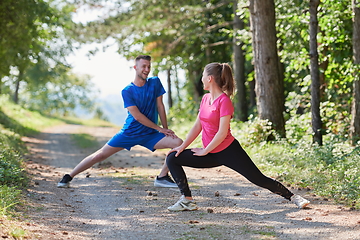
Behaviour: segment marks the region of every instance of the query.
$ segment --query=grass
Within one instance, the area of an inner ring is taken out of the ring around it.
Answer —
[[[71,138],[75,143],[75,144],[81,148],[92,148],[97,146],[98,144],[96,137],[92,136],[93,135],[82,133],[78,133],[80,134],[73,134],[72,133]]]

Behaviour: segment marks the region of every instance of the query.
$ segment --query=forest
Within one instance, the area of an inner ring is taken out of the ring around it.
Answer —
[[[232,66],[236,82],[236,94],[233,99],[235,114],[232,124],[238,128],[233,132],[245,135],[241,143],[245,146],[252,146],[254,151],[268,152],[271,145],[273,150],[265,160],[273,164],[280,159],[276,166],[297,166],[294,172],[309,168],[317,169],[308,179],[291,180],[291,173],[279,176],[280,178],[315,188],[321,171],[322,183],[333,180],[339,183],[325,193],[359,207],[359,194],[360,88],[360,2],[356,0],[308,0],[281,1],[277,0],[198,0],[153,0],[1,0],[0,8],[0,94],[26,109],[54,116],[68,116],[79,105],[95,113],[100,118],[104,116],[94,103],[96,96],[90,76],[73,74],[71,65],[66,62],[66,56],[83,44],[95,42],[101,43],[110,38],[115,40],[119,55],[131,60],[139,54],[148,54],[152,56],[153,73],[166,72],[168,89],[169,119],[174,126],[194,120],[199,102],[204,92],[201,81],[203,67],[209,62],[226,62]],[[95,20],[85,23],[73,22],[73,17],[81,8],[99,15]],[[178,76],[180,69],[186,73],[186,82],[180,82]],[[338,170],[342,175],[336,179],[332,174]],[[88,55],[94,54],[103,49],[93,49]],[[279,156],[288,150],[294,154]],[[298,163],[286,160],[285,156],[289,159],[297,159]]]

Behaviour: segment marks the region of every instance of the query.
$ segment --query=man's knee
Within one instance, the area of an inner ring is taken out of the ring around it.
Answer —
[[[172,148],[179,146],[183,143],[183,140],[179,138],[175,138],[177,139],[173,139],[175,140],[174,145],[176,145]]]

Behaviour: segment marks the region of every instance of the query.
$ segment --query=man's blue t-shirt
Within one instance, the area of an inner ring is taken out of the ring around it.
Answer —
[[[156,98],[166,93],[158,77],[152,77],[147,79],[146,83],[141,87],[136,86],[134,83],[131,83],[125,87],[122,91],[122,95],[124,103],[125,108],[132,106],[136,106],[142,114],[143,114],[150,120],[157,124],[158,120],[157,101],[156,103]],[[120,133],[130,137],[135,137],[142,136],[153,133],[157,132],[155,129],[149,128],[135,120],[128,110],[128,115],[126,119],[125,123]]]

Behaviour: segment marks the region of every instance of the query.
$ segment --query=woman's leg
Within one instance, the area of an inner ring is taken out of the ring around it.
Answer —
[[[183,166],[198,168],[210,168],[219,166],[222,164],[217,163],[211,154],[204,156],[194,156],[192,151],[190,149],[186,149],[177,157],[175,157],[175,152],[170,153],[167,157],[166,162],[170,170],[171,174],[178,186],[182,195],[186,197],[191,197],[191,192],[189,188],[187,178],[185,173],[183,169]]]
[[[250,181],[258,186],[265,188],[289,200],[294,194],[291,192],[284,186],[279,182],[264,175],[263,175],[240,145],[238,141],[234,139],[234,142],[226,149],[221,152],[215,154],[216,158],[220,162],[224,165],[234,170],[242,175]]]

